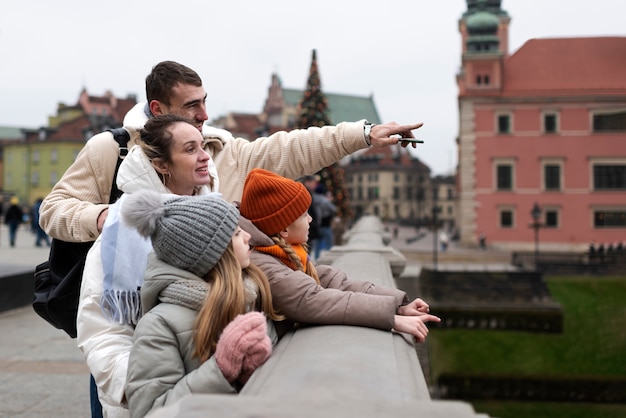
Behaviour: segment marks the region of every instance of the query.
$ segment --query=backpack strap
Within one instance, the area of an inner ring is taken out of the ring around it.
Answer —
[[[123,159],[128,153],[128,148],[127,146],[130,139],[129,131],[121,127],[120,128],[110,129],[106,130],[112,133],[114,138],[119,146],[119,152],[115,170],[112,183],[109,203],[114,203],[124,193],[118,189],[116,182],[117,174],[121,163]]]

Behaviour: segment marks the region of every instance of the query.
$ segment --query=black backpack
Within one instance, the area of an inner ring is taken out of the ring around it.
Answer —
[[[63,241],[56,239],[52,239],[50,252],[48,260],[36,266],[34,276],[34,295],[32,305],[36,313],[56,328],[64,330],[72,338],[76,338],[77,334],[76,326],[77,312],[83,271],[87,254],[94,241],[80,243]],[[124,128],[108,129],[112,133],[120,149],[113,178],[109,203],[114,203],[122,194],[118,189],[116,183],[116,176],[123,157],[127,154],[127,144],[130,138],[129,134]]]

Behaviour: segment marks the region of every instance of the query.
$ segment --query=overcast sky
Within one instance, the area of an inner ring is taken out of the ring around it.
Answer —
[[[373,97],[382,120],[402,123],[425,122],[416,135],[425,140],[415,154],[437,174],[451,173],[457,161],[455,139],[458,133],[457,89],[455,77],[460,65],[460,38],[458,20],[467,8],[465,0],[326,0],[308,1],[268,0],[262,1],[210,0],[112,0],[97,2],[81,0],[3,0],[0,9],[0,125],[34,127],[46,125],[48,116],[55,115],[58,102],[74,105],[83,86],[92,95],[102,95],[108,88],[117,96],[136,94],[139,100],[145,100],[144,82],[153,65],[163,60],[176,60],[196,70],[201,76],[208,94],[207,109],[211,119],[231,111],[259,113],[262,109],[273,72],[278,73],[285,88],[305,89],[312,49],[316,49],[323,91]],[[626,36],[626,0],[502,0],[502,7],[512,18],[509,34],[511,54],[532,38],[618,35]]]

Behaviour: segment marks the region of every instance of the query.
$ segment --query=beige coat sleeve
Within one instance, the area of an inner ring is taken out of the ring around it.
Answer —
[[[99,215],[108,205],[109,197],[119,151],[119,147],[111,133],[105,132],[97,135],[88,140],[74,162],[67,170],[48,195],[43,200],[40,211],[40,223],[43,229],[52,237],[67,241],[83,242],[94,241],[99,235],[97,228],[97,219]]]
[[[336,126],[328,126],[320,128],[315,127],[287,132],[279,132],[267,137],[257,139],[251,142],[245,139],[237,138],[225,141],[223,150],[213,150],[213,155],[218,171],[220,182],[219,190],[227,201],[239,201],[242,195],[243,185],[248,172],[254,168],[262,168],[291,179],[296,179],[316,172],[323,168],[360,149],[367,148],[364,137],[364,121],[340,123]]]

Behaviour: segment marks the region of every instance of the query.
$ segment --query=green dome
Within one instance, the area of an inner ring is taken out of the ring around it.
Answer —
[[[496,33],[498,28],[499,22],[499,18],[495,14],[485,11],[479,11],[467,17],[466,21],[467,29],[470,34],[492,34]]]

